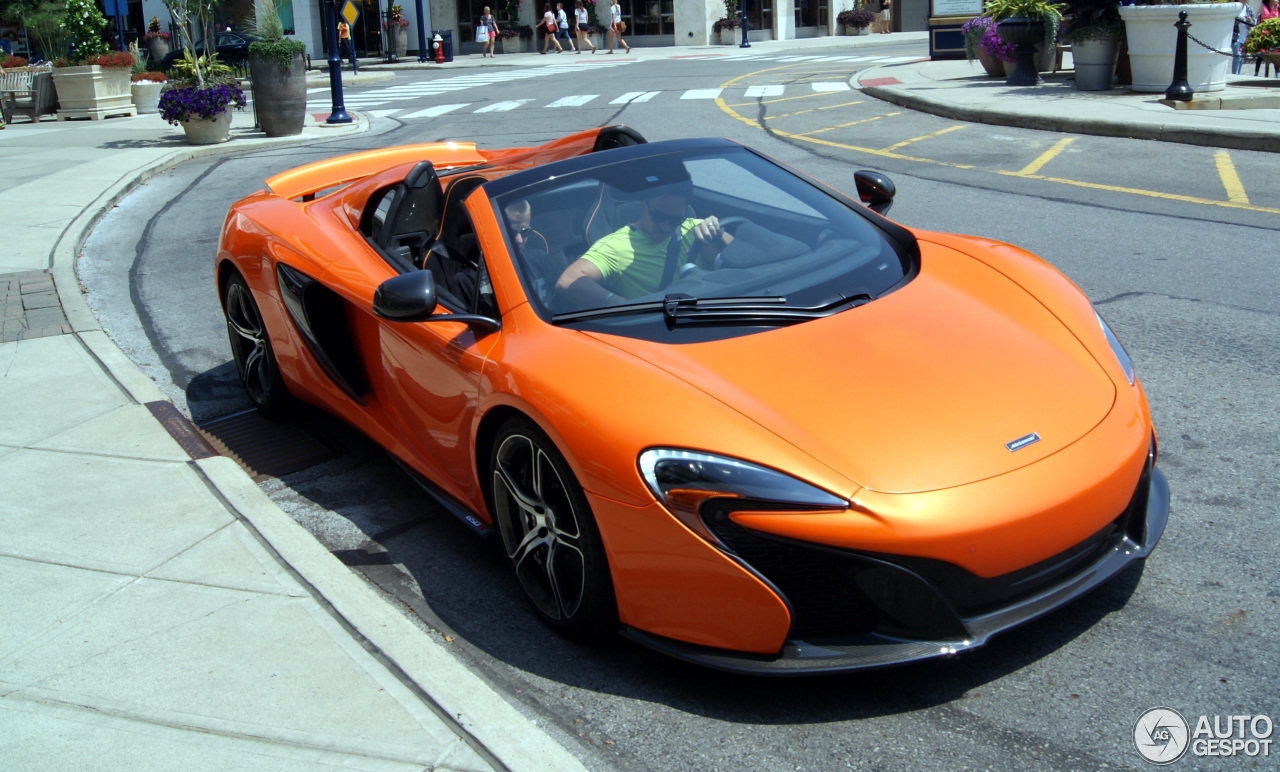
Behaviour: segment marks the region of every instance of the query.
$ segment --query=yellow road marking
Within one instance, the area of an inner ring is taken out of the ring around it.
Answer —
[[[980,171],[1025,179],[1031,179],[1089,189],[1101,190],[1145,197],[1171,200],[1188,203],[1266,213],[1280,214],[1280,208],[1263,207],[1242,202],[1216,200],[1124,187],[1001,170],[979,170],[976,166],[908,156],[892,152],[890,148],[882,149],[868,148],[785,132],[770,128],[769,132],[777,136],[823,146],[871,155],[952,168]],[[720,97],[714,101],[725,114],[753,128],[764,129],[759,123],[736,112]],[[727,88],[742,80],[787,67],[774,67],[735,77],[724,83],[721,88]]]
[[[1073,137],[1060,140],[1031,163],[1018,172],[1019,175],[1034,175],[1047,163],[1055,157],[1065,149],[1067,145],[1074,141]]]
[[[928,134],[899,142],[887,147],[882,148],[882,152],[891,152],[897,149],[918,141],[938,136],[947,133],[965,128],[965,124],[949,127]]]
[[[840,125],[814,130],[793,135],[797,137],[802,137],[837,129],[878,120],[902,114],[899,112],[892,112],[887,114],[841,124]]]
[[[788,117],[801,114],[847,106],[862,104],[866,100],[858,100],[834,105],[797,111],[788,113],[769,116],[765,116],[764,120],[769,120]]]
[[[1249,200],[1244,190],[1228,151],[1220,151],[1214,154],[1217,169],[1229,201],[1235,203],[1249,204]]]

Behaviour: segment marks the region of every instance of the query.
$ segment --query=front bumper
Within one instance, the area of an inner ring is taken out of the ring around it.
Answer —
[[[934,636],[894,635],[879,631],[844,633],[816,630],[791,635],[777,656],[759,655],[705,647],[655,635],[630,627],[623,627],[622,635],[670,656],[720,670],[764,675],[817,674],[877,668],[954,654],[984,645],[990,638],[1074,601],[1124,570],[1130,563],[1147,558],[1163,533],[1169,514],[1170,493],[1165,476],[1151,463],[1145,471],[1128,511],[1097,537],[1058,562],[1066,565],[1084,553],[1083,566],[1072,564],[1065,574],[1050,564],[1040,571],[1053,577],[1050,583],[1003,605],[975,602],[965,609],[932,586],[948,578],[938,574],[930,576],[924,566],[899,563],[891,566],[898,574],[910,578],[911,593],[922,587],[937,595],[929,600],[934,607],[963,608],[934,625],[936,629],[952,626],[951,634]]]

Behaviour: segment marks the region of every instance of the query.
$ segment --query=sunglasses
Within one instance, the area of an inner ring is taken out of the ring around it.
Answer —
[[[685,218],[683,214],[673,214],[661,212],[648,207],[648,212],[651,219],[657,223],[665,225],[669,227],[673,227],[683,222]]]
[[[533,230],[531,226],[525,226],[525,227],[514,229],[511,232],[513,236],[520,236],[524,241],[528,239]]]

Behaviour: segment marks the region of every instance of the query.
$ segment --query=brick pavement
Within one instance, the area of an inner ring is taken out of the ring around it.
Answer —
[[[38,270],[0,275],[0,343],[71,333],[71,328],[60,305],[53,279],[49,271]]]

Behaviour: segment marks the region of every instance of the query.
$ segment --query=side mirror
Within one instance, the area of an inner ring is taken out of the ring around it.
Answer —
[[[433,314],[437,305],[436,291],[433,274],[428,270],[417,270],[387,279],[376,289],[373,300],[373,309],[376,314],[388,320],[403,322],[423,321]]]
[[[854,177],[859,199],[871,209],[881,215],[886,215],[892,205],[896,190],[894,183],[886,176],[877,172],[862,170],[855,172]]]

